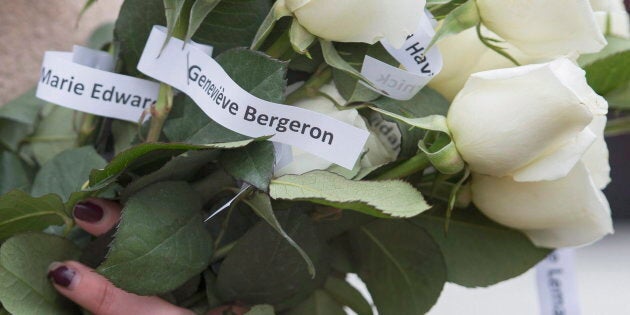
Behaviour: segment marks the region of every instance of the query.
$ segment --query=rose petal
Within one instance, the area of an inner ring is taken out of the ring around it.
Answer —
[[[613,232],[610,210],[607,200],[593,182],[587,169],[582,163],[578,163],[574,169],[565,177],[554,181],[526,182],[517,182],[508,177],[499,178],[473,173],[472,184],[473,201],[482,212],[492,219],[504,225],[523,230],[537,246],[552,247],[577,246],[595,241],[607,234]]]

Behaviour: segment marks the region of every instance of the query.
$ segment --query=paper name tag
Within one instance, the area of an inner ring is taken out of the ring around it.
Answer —
[[[218,123],[236,132],[252,137],[273,135],[271,140],[294,146],[346,168],[351,169],[360,155],[369,135],[366,131],[319,113],[296,107],[271,102],[260,99],[247,92],[235,83],[215,60],[195,45],[185,44],[180,39],[172,38],[161,52],[166,36],[165,28],[154,25],[137,68],[146,75],[175,87],[192,98],[199,107],[211,118]]]
[[[574,249],[557,249],[537,265],[536,269],[541,315],[579,315],[580,313],[578,296],[576,290]]]
[[[431,79],[441,71],[443,64],[442,57],[436,45],[428,51],[424,51],[435,34],[433,27],[427,14],[423,14],[420,24],[415,33],[409,36],[401,48],[396,48],[385,41],[381,41],[386,50],[399,62],[407,69],[405,70],[399,69],[369,56],[365,56],[361,72],[364,77],[380,90],[370,88],[379,93],[394,99],[401,100],[409,100],[414,96],[425,86],[429,83]]]
[[[159,87],[157,83],[111,72],[114,66],[113,58],[107,53],[75,45],[73,52],[63,52],[49,51],[45,53],[37,89],[36,96],[41,99],[62,106],[91,114],[134,122],[138,122],[145,110],[149,108],[157,99]]]

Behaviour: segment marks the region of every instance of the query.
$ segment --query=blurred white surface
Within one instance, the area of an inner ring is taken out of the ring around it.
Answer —
[[[615,225],[616,233],[592,245],[576,249],[575,254],[577,289],[580,303],[579,307],[582,315],[624,315],[630,314],[630,221],[616,221]],[[429,311],[428,315],[502,315],[506,314],[515,315],[535,315],[540,313],[536,280],[536,269],[531,269],[523,275],[486,288],[466,288],[455,284],[447,283],[436,305]],[[356,276],[350,276],[351,282],[366,295],[367,291],[364,286]]]

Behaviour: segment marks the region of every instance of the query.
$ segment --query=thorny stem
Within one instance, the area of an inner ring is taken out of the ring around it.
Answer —
[[[425,153],[419,152],[418,154],[408,160],[397,166],[376,177],[375,179],[380,180],[393,179],[402,178],[413,174],[421,171],[430,166],[431,164]]]
[[[287,52],[293,50],[289,38],[289,34],[287,30],[264,52],[268,55],[276,59],[281,59]]]
[[[306,83],[288,95],[287,96],[285,102],[287,104],[292,104],[304,98],[315,97],[319,95],[319,89],[324,85],[329,82],[332,78],[332,69],[328,66],[326,64],[322,64],[320,67]]]

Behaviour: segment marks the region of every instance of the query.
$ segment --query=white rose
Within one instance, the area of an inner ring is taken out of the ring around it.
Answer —
[[[504,225],[521,230],[538,246],[554,248],[582,245],[593,242],[614,231],[608,202],[593,180],[589,171],[581,161],[571,171],[567,176],[553,181],[517,182],[508,177],[499,178],[480,174],[472,174],[472,198],[477,207],[490,218]]]
[[[443,67],[439,74],[432,80],[430,81],[429,86],[439,92],[447,99],[452,100],[461,89],[471,74],[483,71],[504,68],[516,66],[508,59],[484,45],[479,39],[475,28],[471,28],[458,34],[444,38],[437,43],[443,59]],[[547,58],[534,57],[527,55],[508,43],[503,41],[500,45],[506,49],[504,50],[522,64],[527,64],[545,62],[552,60]],[[497,35],[482,27],[484,36],[495,39],[502,40]]]
[[[331,100],[322,96],[318,97],[302,100],[293,104],[296,106],[321,113],[343,122],[365,130],[369,130],[363,117],[354,109],[339,110]],[[293,150],[293,160],[290,164],[275,172],[275,176],[280,176],[288,174],[301,174],[309,171],[325,169],[331,166],[331,162],[294,147]],[[378,137],[371,133],[366,143],[365,148],[366,152],[361,160],[361,166],[366,167],[383,164],[395,160],[397,155],[394,151],[390,149],[381,142]],[[339,93],[334,85],[329,84],[322,87],[321,91],[334,99],[337,103],[342,104],[346,102]]]
[[[595,17],[601,32],[605,33],[609,26],[610,34],[613,35],[624,38],[630,38],[630,20],[624,4],[622,0],[589,0],[595,13]]]
[[[447,117],[447,122],[458,150],[473,172],[499,177],[510,176],[516,181],[554,180],[566,176],[596,139],[596,131],[589,128],[595,116],[604,116],[607,111],[607,103],[588,86],[583,71],[568,59],[559,59],[549,63],[494,70],[473,74],[453,101]]]
[[[418,26],[426,3],[425,0],[398,0],[393,3],[381,0],[280,0],[280,7],[284,6],[296,18],[300,25],[314,35],[327,40],[341,42],[362,42],[373,44],[384,38],[396,47],[401,47],[407,36],[413,33]]]
[[[591,6],[587,0],[516,0],[512,1],[498,0],[476,0],[483,24],[489,29],[527,54],[535,56],[563,56],[573,52],[584,53],[594,53],[599,51],[606,45],[606,41],[597,26]]]

